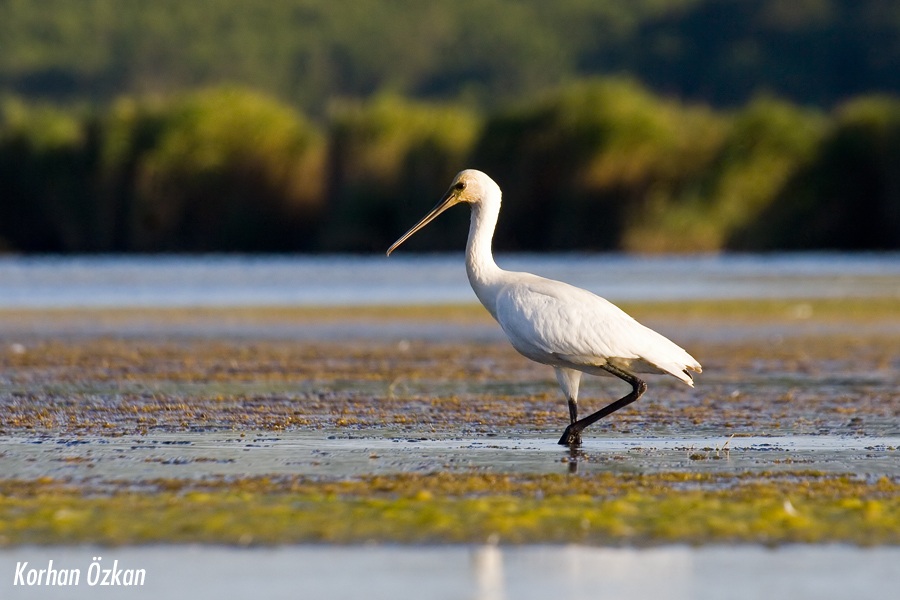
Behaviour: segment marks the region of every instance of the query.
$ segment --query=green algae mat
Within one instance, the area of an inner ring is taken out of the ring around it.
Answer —
[[[864,545],[900,543],[900,484],[885,477],[875,480],[800,471],[745,477],[685,474],[629,475],[597,474],[589,476],[555,475],[536,476],[439,474],[362,477],[347,481],[317,481],[292,477],[192,481],[164,480],[143,483],[139,491],[108,481],[96,489],[90,484],[73,485],[50,480],[2,482],[0,540],[4,545],[90,543],[117,545],[168,542],[224,543],[245,545],[308,542],[351,543],[375,542],[420,543],[462,542],[628,544],[747,542],[774,544],[793,542],[844,542]]]

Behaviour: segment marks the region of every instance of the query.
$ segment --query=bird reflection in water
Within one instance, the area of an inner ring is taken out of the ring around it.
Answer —
[[[475,548],[472,552],[472,564],[476,590],[475,599],[480,600],[506,600],[502,552],[497,543],[497,537],[492,535],[486,544]]]

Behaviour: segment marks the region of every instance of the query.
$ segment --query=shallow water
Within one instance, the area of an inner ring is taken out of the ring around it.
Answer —
[[[402,365],[413,361],[406,338],[467,344],[503,342],[494,324],[417,322],[243,323],[212,319],[166,324],[133,315],[127,322],[67,321],[23,326],[7,321],[0,332],[10,354],[23,355],[42,339],[61,340],[60,355],[103,336],[130,338],[115,350],[141,348],[144,374],[112,377],[89,356],[64,368],[51,360],[26,369],[8,368],[0,390],[14,415],[27,397],[32,411],[45,410],[56,425],[37,435],[18,426],[0,439],[0,461],[5,479],[48,477],[92,487],[134,485],[155,478],[246,477],[281,474],[336,479],[377,474],[444,472],[551,473],[663,473],[667,472],[758,473],[816,471],[868,478],[900,477],[900,438],[896,411],[896,358],[881,356],[808,358],[809,352],[747,363],[713,354],[695,393],[660,385],[640,410],[661,419],[621,416],[627,427],[594,430],[577,454],[556,445],[557,430],[524,425],[502,412],[488,413],[489,427],[447,427],[448,413],[428,413],[413,429],[376,415],[352,428],[334,425],[343,414],[328,403],[361,407],[392,395],[422,399],[422,410],[447,408],[428,399],[459,394],[463,405],[493,394],[536,395],[553,410],[561,410],[554,382],[524,377],[519,365],[491,354],[489,374],[464,385],[445,375],[422,378],[446,356],[466,356],[452,347],[397,380],[267,380],[269,354],[223,380],[213,377],[231,362],[213,353],[188,371],[198,382],[166,379],[167,368],[205,350],[202,344],[178,346],[148,358],[154,342],[197,336],[267,347],[280,338],[291,342],[344,339],[405,340],[376,350],[373,365],[399,352]],[[86,569],[95,555],[148,571],[148,586],[115,591],[116,597],[417,598],[675,598],[890,598],[900,584],[896,547],[792,546],[771,550],[753,546],[662,547],[649,549],[487,545],[482,547],[305,546],[264,549],[180,546],[120,548],[22,547],[0,550],[0,598],[95,598],[102,593],[89,586],[59,589],[11,586],[16,561]],[[474,301],[459,255],[419,257],[302,257],[0,258],[0,307],[127,307],[378,304]],[[500,256],[500,265],[566,280],[617,300],[667,300],[713,298],[820,298],[842,296],[900,296],[900,255],[805,255],[656,257],[592,256]],[[663,329],[684,344],[741,341],[766,347],[813,334],[818,346],[831,343],[831,335],[890,336],[897,323],[827,323],[806,319],[788,323],[717,324],[713,329],[666,321]],[[260,431],[243,422],[209,420],[208,430],[186,432],[180,424],[203,401],[202,410],[265,407],[277,412],[302,401],[310,424],[295,429]],[[144,435],[135,435],[131,413],[116,413],[119,405],[154,407],[162,403],[175,419]],[[67,428],[72,415],[110,425],[109,435],[76,434]],[[364,372],[370,363],[363,356],[355,363],[326,356],[322,366]],[[586,382],[586,397],[608,395]],[[391,415],[405,413],[407,405],[395,399]],[[748,435],[763,431],[785,432],[780,436]],[[719,431],[739,431],[734,438],[716,435]],[[321,403],[312,392],[332,394]],[[331,348],[352,357],[351,347]]]
[[[0,438],[0,447],[5,477],[26,479],[49,477],[74,481],[113,480],[127,483],[158,478],[181,478],[198,479],[211,476],[253,476],[277,474],[343,478],[373,474],[448,472],[564,473],[576,466],[582,474],[600,471],[651,473],[673,471],[727,473],[773,472],[807,467],[822,472],[851,473],[871,477],[900,477],[900,437],[809,436],[751,437],[648,437],[614,436],[585,438],[583,447],[574,455],[551,439],[534,435],[515,438],[486,437],[442,439],[410,439],[401,435],[348,437],[345,433],[290,431],[237,434],[216,432],[110,437],[93,436]]]
[[[254,256],[0,257],[0,308],[27,307],[94,307],[247,306],[398,304],[475,302],[475,298],[466,279],[462,255],[399,255],[389,258],[378,256]],[[900,255],[893,253],[871,254],[803,254],[654,256],[556,254],[544,255],[499,255],[496,262],[508,270],[525,270],[581,286],[615,301],[676,300],[707,298],[807,298],[857,296],[900,296]]]
[[[645,549],[568,546],[477,546],[405,547],[353,547],[305,546],[265,549],[177,546],[126,548],[68,547],[44,548],[27,547],[0,550],[0,590],[4,599],[93,599],[109,595],[119,598],[189,598],[196,600],[230,598],[309,598],[387,600],[420,599],[520,600],[556,598],[577,599],[700,600],[787,598],[794,600],[891,599],[900,585],[900,547],[863,549],[838,545],[820,546],[793,545],[770,550],[753,546],[705,547],[667,546]],[[18,562],[28,561],[27,568],[45,569],[51,559],[54,569],[82,569],[78,587],[25,587],[12,585]],[[100,588],[87,585],[87,570],[97,555],[103,568],[111,568],[115,560],[119,569],[145,569],[144,587]]]

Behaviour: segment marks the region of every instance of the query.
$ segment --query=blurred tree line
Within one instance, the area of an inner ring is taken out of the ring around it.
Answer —
[[[726,110],[659,97],[629,78],[589,78],[558,86],[529,100],[486,109],[461,101],[436,103],[381,92],[365,100],[334,102],[324,117],[315,119],[272,96],[240,87],[216,87],[182,94],[122,98],[101,109],[33,103],[9,95],[0,102],[0,248],[18,251],[67,252],[195,251],[382,251],[432,206],[457,170],[470,166],[488,171],[504,189],[504,209],[495,244],[499,250],[605,250],[676,251],[808,248],[871,249],[900,248],[900,100],[874,95],[847,100],[828,110],[807,108],[763,94],[741,107]],[[468,213],[460,208],[433,224],[429,234],[409,242],[417,249],[460,249]]]
[[[282,99],[319,119],[333,97],[366,97],[385,88],[408,98],[454,100],[490,109],[582,77],[630,73],[656,93],[719,106],[741,106],[763,91],[799,104],[829,108],[847,98],[868,93],[900,93],[900,4],[895,0],[547,0],[270,0],[156,0],[147,3],[112,0],[0,0],[0,90],[30,99],[107,102],[122,95],[142,96],[231,83],[244,85]]]

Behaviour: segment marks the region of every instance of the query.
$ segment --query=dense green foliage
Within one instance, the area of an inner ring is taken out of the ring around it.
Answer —
[[[753,223],[732,237],[730,246],[750,248],[813,248],[836,245],[845,249],[900,248],[900,100],[881,97],[869,97],[850,102],[838,110],[828,131],[816,149],[814,160],[802,164]]]
[[[273,98],[235,87],[212,88],[167,99],[121,99],[105,110],[62,109],[7,99],[0,104],[0,247],[23,251],[371,251],[384,249],[436,201],[456,171],[469,166],[487,170],[505,190],[504,211],[495,245],[502,250],[555,249],[670,251],[795,248],[887,249],[900,247],[900,103],[887,97],[860,97],[825,113],[763,96],[734,112],[662,99],[628,79],[595,79],[568,84],[535,100],[490,111],[477,111],[460,104],[433,104],[381,93],[366,101],[336,103],[325,121],[315,121]],[[459,249],[465,235],[466,211],[457,208],[409,243],[411,249]]]
[[[617,249],[655,251],[792,248],[897,248],[900,244],[900,105],[890,94],[900,94],[900,4],[889,0],[496,0],[377,1],[280,0],[252,3],[233,0],[130,2],[114,0],[0,0],[0,251],[380,251],[427,209],[456,171],[471,166],[487,170],[507,193],[496,246],[502,249]],[[466,214],[459,209],[438,222],[410,248],[459,248]]]
[[[331,209],[321,238],[323,250],[357,249],[362,250],[384,250],[385,240],[391,240],[421,215],[423,199],[432,197],[445,180],[466,163],[479,131],[480,118],[462,107],[420,104],[385,95],[376,97],[366,103],[344,103],[335,107],[330,124],[330,186],[328,202]],[[453,241],[441,237],[453,220],[437,225],[432,233],[446,245],[452,245]]]
[[[13,249],[45,251],[148,251],[236,249],[247,250],[313,249],[312,225],[323,208],[323,169],[325,150],[323,135],[293,110],[256,93],[226,88],[195,93],[168,103],[120,101],[102,115],[73,116],[49,107],[28,108],[19,101],[6,101],[0,109],[0,185],[4,195],[0,207],[0,237]]]
[[[855,94],[900,91],[900,5],[893,0],[477,0],[353,0],[269,0],[261,3],[232,0],[125,2],[118,0],[0,0],[0,89],[30,98],[109,100],[122,94],[145,95],[226,83],[246,85],[281,98],[318,117],[333,96],[365,96],[387,89],[406,96],[474,101],[486,108],[585,76],[631,73],[653,90],[719,105],[741,105],[763,90],[804,104],[831,105]]]

